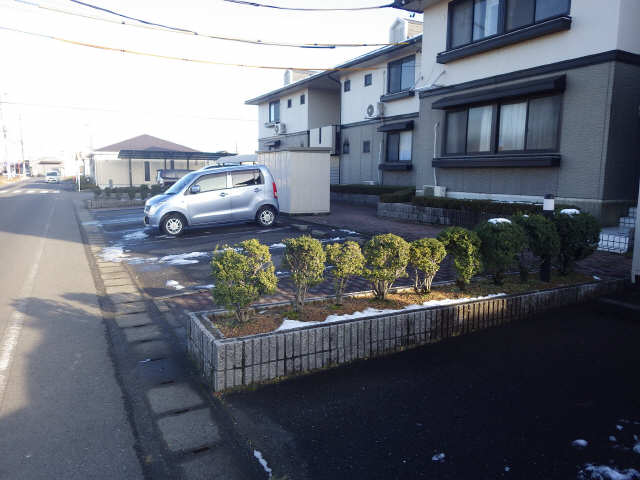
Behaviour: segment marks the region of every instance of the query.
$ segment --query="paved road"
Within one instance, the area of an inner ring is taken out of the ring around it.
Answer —
[[[589,471],[588,464],[625,471],[632,468],[640,472],[640,385],[638,381],[640,332],[638,318],[623,318],[613,313],[598,313],[594,304],[550,312],[532,321],[521,322],[385,357],[223,396],[223,400],[236,418],[238,426],[263,455],[277,476],[300,479],[502,479],[576,479],[585,480],[638,479],[640,474],[598,476]],[[588,441],[584,449],[571,446],[577,438]]]
[[[94,286],[74,212],[71,193],[63,191],[62,187],[32,181],[0,191],[0,264],[4,270],[0,278],[0,479],[33,479],[142,478],[141,470],[134,448],[134,440],[110,357]]]

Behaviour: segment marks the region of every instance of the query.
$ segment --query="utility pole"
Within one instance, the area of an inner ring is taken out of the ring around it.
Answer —
[[[7,130],[6,126],[4,122],[3,107],[3,96],[4,95],[0,94],[0,124],[2,129],[2,133],[4,141],[4,146],[3,150],[4,158],[4,162],[6,166],[7,178],[11,178],[12,174],[9,161],[8,149]]]
[[[19,115],[20,135],[20,141],[21,155],[22,165],[21,172],[23,177],[26,177],[26,169],[24,152],[23,131],[22,124],[21,115]]]

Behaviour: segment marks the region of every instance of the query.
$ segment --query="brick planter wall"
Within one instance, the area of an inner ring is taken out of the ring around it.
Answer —
[[[375,195],[355,194],[351,193],[331,192],[330,197],[331,201],[336,202],[350,203],[351,204],[376,206],[379,200],[379,196]]]
[[[421,223],[464,226],[469,227],[473,227],[481,221],[492,217],[492,215],[481,215],[471,212],[441,208],[425,207],[402,203],[383,203],[381,202],[377,204],[377,216],[397,219]]]
[[[187,343],[188,353],[196,363],[206,382],[216,391],[238,386],[248,385],[300,373],[394,352],[410,347],[432,343],[448,338],[501,325],[532,316],[553,308],[579,303],[598,296],[608,294],[623,288],[627,282],[623,280],[613,280],[523,294],[498,297],[454,305],[435,307],[345,321],[237,338],[222,339],[215,336],[205,325],[204,312],[190,314]]]

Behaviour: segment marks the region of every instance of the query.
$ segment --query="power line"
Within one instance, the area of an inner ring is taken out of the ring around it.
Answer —
[[[11,105],[31,107],[57,109],[65,109],[85,111],[105,112],[110,113],[139,113],[149,115],[165,114],[168,112],[138,110],[112,109],[96,107],[89,107],[73,105],[68,105],[20,102],[4,101],[0,101],[0,105]],[[179,113],[172,113],[172,115],[191,118],[211,120],[222,121],[257,122],[257,119],[250,119],[227,117],[215,117],[194,115]]]
[[[349,67],[317,68],[282,66],[273,66],[224,62],[203,59],[199,59],[158,54],[125,49],[100,45],[63,38],[45,34],[17,29],[0,25],[0,30],[3,30],[57,41],[73,45],[86,47],[100,50],[109,51],[169,60],[183,61],[191,63],[196,63],[221,66],[274,70],[282,70],[319,71],[368,71],[378,69],[374,67]]]
[[[346,11],[358,11],[379,9],[390,8],[396,4],[393,2],[386,4],[373,6],[357,7],[329,8],[315,8],[293,7],[286,7],[241,0],[224,0],[222,1],[246,6],[259,7],[281,10],[297,11],[316,12]]]
[[[144,29],[202,37],[217,40],[228,41],[256,45],[302,48],[309,49],[332,49],[346,47],[377,47],[397,45],[405,45],[407,42],[378,43],[300,43],[241,38],[198,32],[189,28],[175,27],[137,18],[119,12],[76,0],[69,0],[72,2],[90,8],[139,23],[130,23],[124,20],[113,20],[105,18],[71,11],[59,8],[51,7],[26,0],[12,0],[15,2],[60,14],[68,15],[91,20]]]

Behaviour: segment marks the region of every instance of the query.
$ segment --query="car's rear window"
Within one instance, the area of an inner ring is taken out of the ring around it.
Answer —
[[[260,185],[264,184],[264,180],[262,176],[260,170],[253,170],[232,172],[232,183],[233,187],[240,187],[247,186]]]
[[[46,176],[58,176],[58,172],[52,171],[51,172],[47,172]]]

